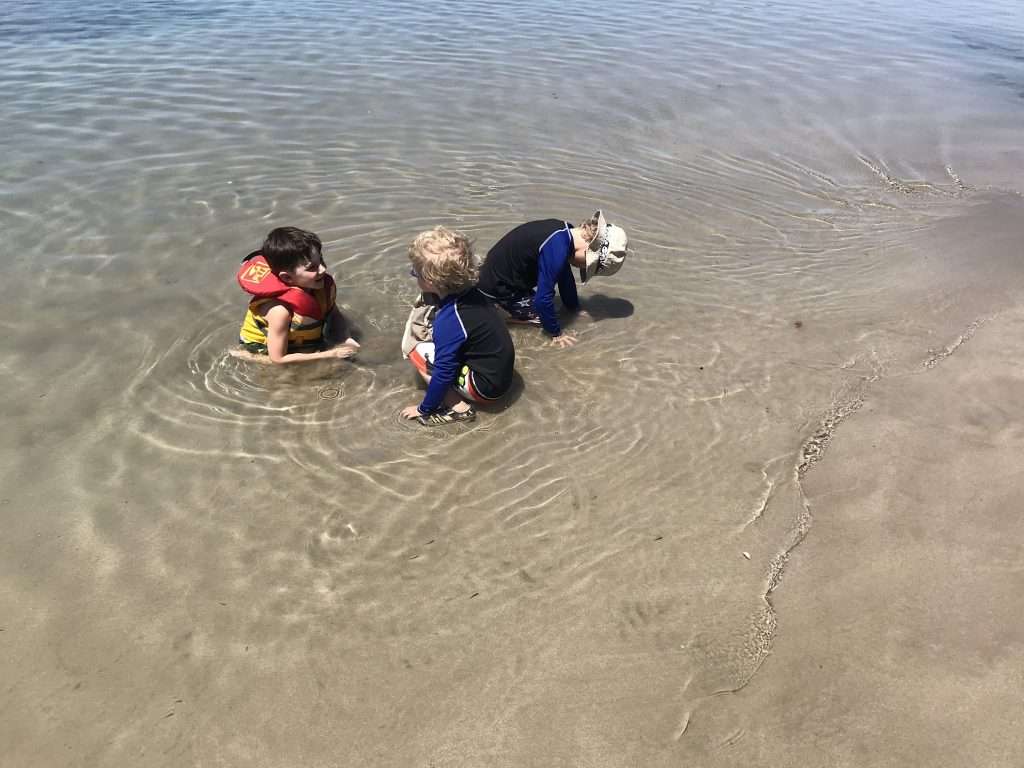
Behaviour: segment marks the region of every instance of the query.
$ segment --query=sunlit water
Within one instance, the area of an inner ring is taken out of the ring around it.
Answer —
[[[942,227],[982,206],[1016,205],[1024,178],[1024,16],[1018,3],[665,2],[562,4],[279,2],[48,2],[17,2],[0,16],[3,279],[2,615],[8,701],[0,734],[23,765],[47,765],[71,743],[78,764],[385,765],[528,765],[522,754],[551,754],[549,765],[619,765],[678,760],[682,728],[712,694],[745,686],[765,659],[780,621],[769,605],[789,551],[813,525],[798,482],[876,379],[915,371],[1014,296],[1009,265],[974,270],[985,249],[943,249]],[[474,426],[427,430],[401,422],[397,411],[422,397],[398,344],[413,292],[404,250],[417,231],[439,223],[470,231],[482,253],[515,223],[554,215],[577,221],[599,207],[628,231],[634,251],[622,272],[581,289],[595,321],[575,323],[580,345],[561,353],[531,330],[514,329],[521,383],[507,409],[482,414]],[[246,301],[232,279],[238,261],[275,225],[311,228],[323,237],[344,307],[364,331],[361,360],[274,370],[229,356]],[[655,713],[640,726],[628,711]]]

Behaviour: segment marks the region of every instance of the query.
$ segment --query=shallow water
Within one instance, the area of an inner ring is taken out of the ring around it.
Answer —
[[[768,654],[780,621],[769,605],[789,551],[813,525],[799,485],[871,380],[920,370],[1000,307],[1019,299],[1020,266],[996,259],[966,223],[997,208],[1015,216],[1024,182],[1024,17],[1018,3],[684,3],[521,5],[314,2],[53,2],[21,2],[0,21],[3,178],[0,219],[5,234],[4,421],[0,608],[8,685],[0,740],[22,765],[78,764],[619,765],[685,759],[683,732],[715,693],[748,685]],[[514,329],[522,384],[508,409],[485,414],[471,427],[428,431],[400,422],[398,410],[421,396],[397,345],[414,289],[405,266],[406,243],[437,222],[470,231],[482,253],[513,224],[548,215],[578,220],[599,207],[628,230],[635,253],[619,275],[581,289],[595,321],[574,324],[582,343],[567,353],[546,348],[534,331]],[[272,227],[291,223],[320,233],[346,309],[365,332],[361,361],[275,370],[229,356],[246,303],[232,279],[237,263]]]

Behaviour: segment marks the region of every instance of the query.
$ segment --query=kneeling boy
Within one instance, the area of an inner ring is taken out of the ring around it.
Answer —
[[[247,255],[237,273],[238,284],[252,297],[240,331],[239,343],[246,352],[267,356],[272,363],[289,363],[316,359],[352,357],[360,345],[345,333],[345,322],[335,303],[335,285],[323,262],[321,240],[316,234],[293,227],[282,227],[270,231],[260,250]],[[329,349],[331,337],[345,341]]]
[[[619,270],[627,254],[627,238],[623,228],[607,223],[600,209],[586,222],[576,227],[560,219],[539,220],[520,225],[506,234],[490,249],[480,271],[479,289],[507,312],[511,322],[540,325],[552,339],[552,346],[563,348],[576,344],[576,336],[562,332],[554,301],[556,285],[564,307],[575,313],[581,309],[572,268],[578,267],[582,283],[594,276],[611,276]]]
[[[423,341],[415,345],[407,356],[429,385],[421,403],[403,408],[402,417],[418,420],[425,426],[473,420],[476,414],[470,403],[485,403],[495,401],[505,395],[512,383],[515,356],[513,343],[504,321],[487,299],[475,287],[479,268],[466,235],[441,227],[417,235],[410,248],[411,274],[417,278],[419,288],[425,294],[435,294],[440,298],[432,327],[432,341]]]

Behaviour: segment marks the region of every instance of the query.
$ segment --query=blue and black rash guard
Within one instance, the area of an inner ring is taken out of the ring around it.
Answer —
[[[579,309],[579,302],[570,259],[574,252],[571,224],[562,220],[548,219],[521,224],[503,236],[489,251],[480,272],[478,287],[486,295],[500,302],[519,299],[530,294],[535,288],[534,305],[546,332],[553,336],[562,335],[554,302],[554,293],[556,285],[563,304],[569,309],[575,311]]]
[[[473,381],[481,395],[489,399],[496,399],[504,395],[512,383],[515,355],[513,343],[505,323],[487,298],[474,287],[463,293],[444,297],[436,314],[433,327],[434,359],[430,382],[422,403],[418,406],[420,413],[425,415],[442,407],[444,396],[456,380],[462,366],[467,365],[473,373]]]

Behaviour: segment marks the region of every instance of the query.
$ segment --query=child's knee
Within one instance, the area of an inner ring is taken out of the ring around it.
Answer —
[[[431,342],[419,342],[409,353],[408,360],[422,377],[428,380],[432,374],[434,354],[434,344]]]

